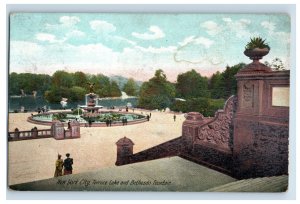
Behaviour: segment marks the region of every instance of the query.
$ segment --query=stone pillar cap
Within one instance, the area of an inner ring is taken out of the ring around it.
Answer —
[[[131,141],[133,140],[131,140],[125,136],[123,138],[119,139],[116,143],[116,145],[133,145],[135,144]]]
[[[57,120],[53,120],[52,123],[53,124],[63,124],[61,121]]]
[[[74,120],[73,120],[69,123],[72,125],[76,125],[80,124],[78,121]]]
[[[204,117],[201,113],[197,112],[189,112],[189,114],[188,112],[186,116],[185,116],[187,120],[196,121],[201,121],[205,118]]]
[[[254,60],[253,62],[247,65],[238,72],[237,75],[253,73],[261,73],[272,72],[272,69],[264,64],[259,62],[258,60]]]

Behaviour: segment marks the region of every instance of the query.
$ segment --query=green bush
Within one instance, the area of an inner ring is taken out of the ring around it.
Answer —
[[[185,101],[175,101],[170,108],[171,110],[179,112],[180,111],[184,113],[191,112],[198,112],[205,116],[206,117],[211,116],[209,117],[213,117],[215,113],[218,109],[222,109],[225,101],[222,99],[214,99],[199,97],[201,98],[195,98],[189,99]]]
[[[60,121],[67,118],[67,115],[64,113],[57,113],[53,114],[53,117],[51,117],[55,120],[60,120]]]

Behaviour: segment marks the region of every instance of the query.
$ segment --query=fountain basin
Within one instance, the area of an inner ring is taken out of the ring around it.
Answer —
[[[133,113],[124,112],[116,111],[103,111],[96,113],[90,113],[90,115],[77,115],[70,111],[66,111],[62,112],[61,111],[59,112],[50,112],[39,114],[34,115],[27,118],[27,121],[31,123],[42,125],[47,125],[51,126],[53,120],[56,119],[60,120],[63,124],[67,125],[69,121],[76,120],[80,123],[80,126],[84,127],[88,124],[90,119],[92,122],[92,127],[106,127],[106,120],[110,118],[111,120],[112,118],[112,126],[122,126],[123,124],[122,119],[125,118],[127,119],[127,125],[142,123],[147,121],[147,119],[145,115]]]

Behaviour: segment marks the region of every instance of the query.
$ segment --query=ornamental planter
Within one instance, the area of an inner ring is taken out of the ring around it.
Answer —
[[[269,53],[269,49],[267,48],[255,48],[253,49],[246,49],[244,52],[244,54],[250,58],[250,59],[255,60],[259,60],[263,58],[263,57]]]

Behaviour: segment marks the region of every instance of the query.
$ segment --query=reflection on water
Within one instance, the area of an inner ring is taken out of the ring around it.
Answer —
[[[37,97],[35,98],[31,96],[27,96],[23,97],[16,97],[18,98],[13,97],[9,97],[9,101],[8,106],[9,112],[13,112],[15,110],[20,110],[22,106],[27,110],[30,111],[34,111],[38,109],[38,108],[42,108],[43,106],[47,106],[47,109],[62,109],[62,107],[60,103],[50,103],[46,101],[43,97]],[[100,105],[106,107],[113,107],[111,106],[120,107],[124,107],[129,103],[133,106],[131,107],[136,107],[137,103],[137,98],[127,98],[123,99],[119,98],[115,98],[113,99],[105,99],[99,100],[98,105]],[[84,100],[76,102],[70,102],[69,100],[66,108],[70,109],[73,108],[77,108],[78,105],[85,105],[85,100]]]

